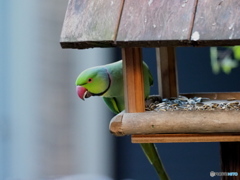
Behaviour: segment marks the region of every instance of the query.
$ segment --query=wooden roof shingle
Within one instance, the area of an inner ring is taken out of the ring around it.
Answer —
[[[229,1],[219,0],[171,0],[173,1],[165,0],[158,1],[154,0],[140,0],[136,1],[128,0],[119,0],[115,1],[111,0],[69,0],[60,40],[62,48],[77,48],[81,49],[95,47],[110,47],[114,46],[123,47],[148,47],[171,46],[199,46],[226,45],[240,45],[240,0],[234,0]]]

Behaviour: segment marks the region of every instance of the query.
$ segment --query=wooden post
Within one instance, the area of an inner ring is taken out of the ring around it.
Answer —
[[[159,47],[161,48],[156,48],[157,66],[158,75],[158,79],[159,95],[164,98],[177,97],[178,95],[177,75],[177,72],[175,56],[175,48],[173,47]]]
[[[142,55],[141,48],[123,48],[122,50],[123,66],[124,86],[125,100],[125,111],[130,113],[137,112],[144,112],[145,110],[144,89],[143,72],[142,61]]]
[[[123,73],[124,79],[125,107],[125,111],[129,113],[144,112],[145,110],[144,86],[143,68],[142,57],[142,53],[140,48],[123,48],[122,50],[123,62]],[[169,179],[166,172],[165,171],[159,156],[156,148],[154,144],[148,143],[140,143],[141,147],[146,156],[155,169],[160,179],[168,180]]]
[[[222,180],[238,180],[240,175],[240,142],[222,142],[220,143],[221,159],[221,166],[222,172],[237,172],[238,174],[238,176],[224,176],[223,175]]]

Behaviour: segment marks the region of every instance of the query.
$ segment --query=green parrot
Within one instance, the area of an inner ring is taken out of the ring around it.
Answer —
[[[79,97],[83,100],[92,96],[101,96],[109,108],[115,113],[119,113],[125,109],[124,104],[124,92],[123,81],[122,60],[112,63],[106,65],[93,67],[85,70],[79,75],[76,81],[76,90]],[[161,162],[160,158],[157,152],[155,145],[151,143],[143,143],[145,144],[140,144],[145,154],[157,172],[160,179],[164,180],[168,180],[168,177]],[[149,97],[150,91],[150,87],[153,83],[153,79],[149,69],[147,65],[143,61],[144,82],[145,98]]]

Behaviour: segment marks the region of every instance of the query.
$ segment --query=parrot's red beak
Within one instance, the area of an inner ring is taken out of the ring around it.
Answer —
[[[81,86],[77,86],[76,89],[76,91],[79,97],[83,100],[86,98],[90,97],[91,95],[91,93],[85,88]]]
[[[85,96],[86,92],[87,94],[87,89],[81,86],[77,86],[76,89],[76,91],[79,97],[83,100],[84,100]]]

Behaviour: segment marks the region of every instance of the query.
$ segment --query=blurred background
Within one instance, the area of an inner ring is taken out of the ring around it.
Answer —
[[[113,115],[105,105],[101,98],[95,97],[83,101],[78,98],[75,91],[75,80],[80,72],[86,68],[115,61],[121,59],[120,49],[114,48],[79,50],[61,49],[59,42],[62,26],[68,1],[64,0],[44,0],[38,1],[34,0],[8,1],[0,0],[0,99],[0,180],[33,180],[56,179],[86,179],[107,180],[111,179],[118,180],[136,180],[157,179],[156,173],[143,154],[138,144],[132,144],[129,137],[116,138],[111,135],[108,128],[109,122]],[[240,84],[237,80],[240,70],[236,62],[230,72],[226,73],[220,69],[213,71],[211,63],[215,58],[210,59],[211,52],[216,54],[216,49],[204,48],[177,48],[178,76],[180,93],[193,92],[239,91]],[[221,179],[218,177],[210,178],[210,171],[220,172],[219,143],[171,143],[169,144],[158,144],[158,148],[164,164],[171,179]],[[152,71],[156,82],[156,66],[154,49],[146,48],[143,52],[143,57]],[[152,88],[152,94],[157,94],[157,83]]]

